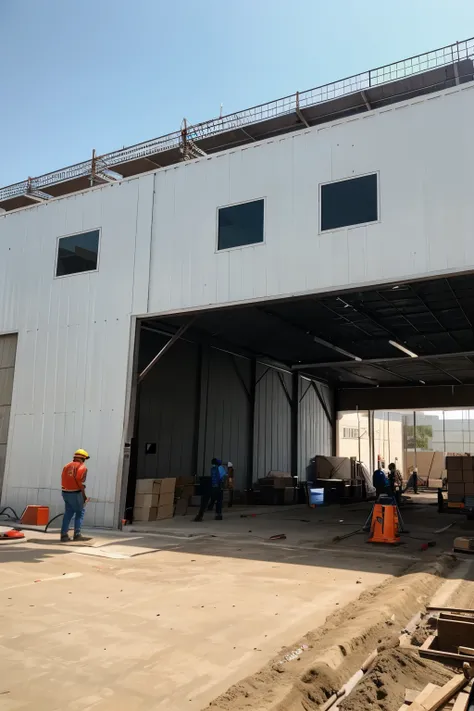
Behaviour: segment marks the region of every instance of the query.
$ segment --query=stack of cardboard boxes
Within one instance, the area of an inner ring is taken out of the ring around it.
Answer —
[[[164,479],[138,479],[136,483],[136,490],[134,510],[134,521],[153,521],[172,518],[174,513],[174,502],[176,478],[166,478]]]
[[[446,465],[448,485],[448,501],[455,503],[460,503],[464,501],[465,497],[474,495],[474,457],[469,455],[459,456],[446,456]]]
[[[185,515],[187,512],[190,500],[194,493],[194,477],[178,477],[176,480],[176,500],[175,515]]]

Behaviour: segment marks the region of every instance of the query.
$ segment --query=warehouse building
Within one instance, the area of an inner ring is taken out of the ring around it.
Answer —
[[[179,132],[0,189],[0,448],[1,502],[18,508],[39,502],[60,511],[59,471],[78,446],[91,452],[87,522],[114,527],[122,517],[130,481],[147,476],[202,475],[214,455],[233,461],[241,492],[269,470],[290,471],[303,479],[311,456],[335,453],[338,411],[467,406],[474,402],[474,265],[471,116],[474,110],[473,39],[232,115],[190,127],[185,124]]]

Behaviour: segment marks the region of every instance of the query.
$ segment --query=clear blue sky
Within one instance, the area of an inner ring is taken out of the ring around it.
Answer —
[[[184,116],[192,123],[217,116],[222,102],[225,114],[444,45],[474,35],[474,4],[468,0],[231,0],[19,0],[0,0],[0,187],[33,176],[88,158],[94,147],[100,154],[178,129]]]

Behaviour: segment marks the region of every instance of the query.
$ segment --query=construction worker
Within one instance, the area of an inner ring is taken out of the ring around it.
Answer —
[[[388,493],[389,483],[385,473],[379,464],[379,467],[374,471],[373,478],[373,485],[376,490],[376,494],[377,500],[380,495],[385,495]]]
[[[400,472],[397,468],[395,463],[390,463],[388,469],[389,467],[389,472],[388,476],[391,495],[395,497],[398,505],[400,505],[401,501],[401,496],[403,488],[403,480]]]
[[[221,460],[213,458],[211,462],[211,468],[210,477],[201,477],[201,502],[200,509],[194,520],[197,522],[202,522],[204,513],[210,502],[215,502],[216,510],[215,520],[222,520],[223,487],[225,478],[227,473],[225,468],[222,464]]]
[[[87,500],[85,492],[85,484],[87,473],[87,469],[84,462],[89,459],[88,453],[83,449],[78,449],[74,454],[74,459],[63,468],[61,478],[62,496],[65,503],[65,512],[63,518],[61,530],[61,542],[66,542],[71,540],[68,534],[70,524],[73,517],[75,517],[74,526],[74,541],[86,541],[90,539],[81,535],[81,530],[85,512],[85,504]]]
[[[227,465],[227,487],[229,491],[229,496],[228,507],[231,508],[233,504],[234,484],[234,468],[232,462],[229,461]]]

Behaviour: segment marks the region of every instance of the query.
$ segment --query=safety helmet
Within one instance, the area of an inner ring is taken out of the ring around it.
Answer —
[[[86,460],[90,458],[87,452],[83,449],[79,449],[75,451],[74,456],[75,457],[80,457]]]

